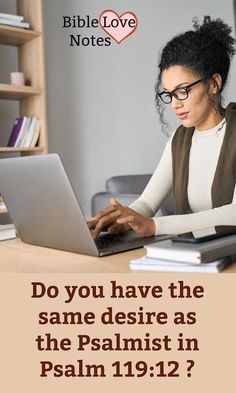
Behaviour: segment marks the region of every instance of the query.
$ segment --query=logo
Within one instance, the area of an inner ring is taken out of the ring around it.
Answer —
[[[115,11],[111,10],[106,10],[101,13],[99,19],[99,23],[103,30],[119,44],[123,41],[129,36],[134,33],[137,28],[138,23],[136,15],[132,12],[128,11],[124,13],[119,16]]]
[[[136,31],[138,24],[137,16],[132,11],[127,11],[120,15],[113,10],[107,9],[100,14],[99,19],[91,17],[90,15],[80,16],[82,15],[63,16],[63,28],[72,29],[76,29],[80,33],[86,29],[86,31],[95,31],[95,29],[101,29],[106,33],[107,37],[103,37],[92,34],[69,34],[70,41],[69,46],[110,46],[113,39],[118,44],[120,44]]]

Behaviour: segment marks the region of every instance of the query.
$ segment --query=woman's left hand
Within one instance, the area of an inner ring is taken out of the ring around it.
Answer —
[[[115,218],[118,225],[119,224],[128,225],[129,227],[142,236],[151,236],[155,235],[155,224],[154,220],[150,217],[146,217],[136,212],[130,208],[122,205],[117,201],[113,198],[112,205],[114,208],[112,212],[103,215],[103,214],[97,215],[97,220],[98,218],[97,224],[94,229],[94,237],[97,237],[102,227],[110,220]],[[113,232],[112,228],[113,224],[108,230],[109,234]]]

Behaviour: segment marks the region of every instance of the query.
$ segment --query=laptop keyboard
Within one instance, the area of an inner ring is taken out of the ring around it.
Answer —
[[[124,244],[124,237],[122,240],[122,235],[118,234],[113,234],[115,235],[102,235],[97,238],[95,242],[96,242],[96,244],[99,249],[103,249],[109,247],[111,247],[119,245]]]

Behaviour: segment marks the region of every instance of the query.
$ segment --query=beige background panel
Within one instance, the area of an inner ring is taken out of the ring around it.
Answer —
[[[236,320],[235,311],[236,274],[226,275],[154,274],[107,274],[103,276],[99,274],[33,274],[0,274],[1,324],[1,374],[0,389],[11,393],[16,391],[35,392],[77,392],[83,389],[87,392],[118,392],[122,390],[133,389],[137,392],[142,392],[147,389],[151,392],[186,392],[213,391],[217,393],[224,389],[228,392],[233,391],[235,384],[235,340]],[[122,337],[144,338],[147,333],[152,337],[163,337],[167,334],[171,339],[171,351],[160,350],[156,351],[91,351],[87,346],[85,351],[77,351],[77,335],[86,334],[92,337],[102,338],[107,337],[114,339],[116,332]],[[76,364],[77,359],[82,359],[85,364],[104,364],[107,377],[63,377],[57,378],[50,375],[46,378],[40,378],[40,361],[45,360],[63,364]],[[100,316],[108,307],[112,307],[113,313],[120,312],[140,311],[142,306],[144,311],[165,312],[169,315],[166,325],[155,323],[151,325],[103,325],[100,321]],[[90,311],[95,313],[96,325],[38,325],[38,314],[42,311],[71,311],[84,313]],[[163,288],[163,297],[156,299],[149,296],[145,299],[140,296],[133,299],[116,298],[110,299],[111,280],[124,287],[129,286],[151,286],[158,285]],[[112,363],[119,360],[124,363],[128,360],[135,362],[142,360],[147,362],[149,367],[148,373],[145,377],[121,378],[112,378]],[[43,336],[50,332],[53,337],[61,338],[66,337],[71,338],[72,346],[70,351],[41,351],[36,350],[35,337],[40,334]],[[65,303],[65,294],[64,285],[84,286],[103,285],[105,298],[91,298],[83,299],[77,295],[70,303]],[[167,288],[172,281],[177,285],[180,280],[191,287],[198,285],[204,286],[204,298],[170,298]],[[160,361],[168,361],[177,360],[180,365],[180,377],[152,377],[150,368]],[[48,285],[56,285],[59,289],[59,296],[54,299],[45,298],[31,299],[32,289],[31,282],[38,281]],[[176,343],[180,333],[186,337],[198,339],[199,351],[177,351]],[[173,323],[173,316],[176,311],[185,313],[196,312],[197,322],[192,325],[177,325]],[[187,377],[187,360],[193,359],[195,363],[191,371],[192,377]]]

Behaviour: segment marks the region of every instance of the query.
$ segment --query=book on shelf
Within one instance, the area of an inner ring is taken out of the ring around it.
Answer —
[[[8,240],[13,239],[17,237],[16,231],[14,225],[15,224],[6,224],[4,225],[0,225],[0,241]]]
[[[7,212],[7,208],[2,198],[1,197],[0,206],[0,215],[2,213],[6,213]]]
[[[39,137],[40,129],[40,124],[39,120],[35,117],[29,117],[23,116],[16,119],[11,132],[8,142],[7,146],[10,147],[35,147],[37,143]]]
[[[184,263],[168,260],[163,260],[155,258],[152,258],[145,256],[138,259],[130,260],[130,268],[135,271],[151,271],[170,272],[174,272],[205,273],[217,273],[221,271],[225,268],[232,263],[231,257],[222,258],[211,262],[203,263],[199,264],[193,263]]]
[[[3,199],[1,195],[0,196],[0,212],[7,210],[6,206]]]
[[[14,147],[20,147],[21,142],[23,138],[24,130],[27,118],[26,116],[23,116],[23,118],[19,132],[17,138],[15,142]]]
[[[20,133],[19,139],[16,145],[16,147],[24,147],[25,140],[27,136],[28,131],[30,123],[30,117],[25,117],[24,125],[21,130]]]
[[[39,139],[40,131],[40,122],[38,118],[36,124],[35,128],[30,145],[31,147],[35,147],[37,144]]]
[[[10,18],[0,17],[0,24],[16,27],[25,28],[23,29],[28,29],[30,28],[30,24],[21,20],[13,18]]]
[[[14,147],[18,137],[21,127],[23,121],[23,117],[20,117],[15,120],[9,139],[7,145],[9,147]]]
[[[25,20],[24,19],[24,17],[20,15],[11,14],[7,13],[0,13],[0,18],[11,19],[21,21]]]
[[[24,147],[32,147],[36,146],[39,136],[39,121],[36,117],[32,117],[30,123],[28,131],[26,138],[24,142]]]
[[[145,246],[147,253],[147,257],[160,259],[163,260],[170,260],[178,262],[183,262],[199,264],[205,262],[209,262],[220,259],[226,257],[230,255],[236,254],[236,235],[228,235],[228,236],[198,244],[184,243],[173,242],[171,239],[165,240]]]

